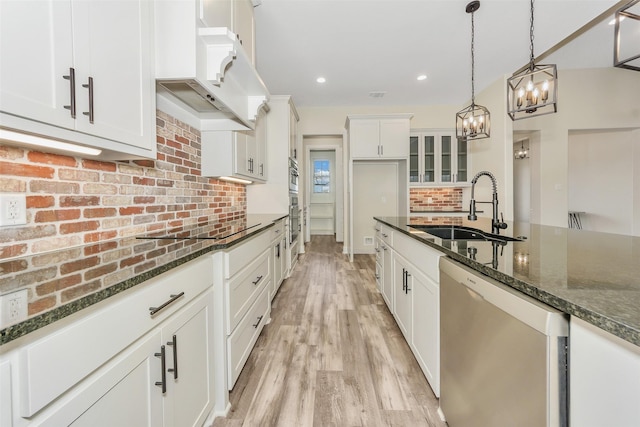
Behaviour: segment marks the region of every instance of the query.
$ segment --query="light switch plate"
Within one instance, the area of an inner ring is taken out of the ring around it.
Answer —
[[[22,225],[26,224],[26,195],[23,193],[4,193],[0,195],[0,226],[7,226]]]

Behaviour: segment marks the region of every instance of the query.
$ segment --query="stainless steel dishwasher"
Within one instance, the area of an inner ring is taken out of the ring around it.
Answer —
[[[525,295],[442,256],[440,263],[441,333],[441,387],[440,408],[450,427],[549,426],[566,426],[568,422],[567,353],[568,319],[566,315]]]

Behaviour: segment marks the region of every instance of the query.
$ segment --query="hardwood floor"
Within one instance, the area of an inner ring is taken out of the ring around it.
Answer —
[[[351,264],[332,236],[313,236],[291,277],[283,283],[273,302],[271,323],[265,327],[246,365],[230,395],[232,408],[227,418],[217,418],[212,427],[262,426],[310,427],[315,426],[447,426],[437,416],[438,403],[415,359],[376,287],[375,276],[375,257],[359,254]]]

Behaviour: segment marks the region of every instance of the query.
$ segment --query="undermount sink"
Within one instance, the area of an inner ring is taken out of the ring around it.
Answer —
[[[452,225],[414,225],[410,224],[409,226],[445,240],[468,240],[491,241],[510,242],[516,241],[521,241],[523,239],[488,233],[478,229],[468,227]]]

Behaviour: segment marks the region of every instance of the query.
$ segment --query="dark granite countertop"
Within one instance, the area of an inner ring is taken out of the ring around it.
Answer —
[[[252,215],[217,223],[169,230],[159,230],[148,235],[109,240],[83,246],[0,261],[0,294],[24,289],[28,289],[30,311],[38,311],[26,320],[0,330],[0,346],[139,284],[198,257],[214,251],[225,250],[262,232],[287,215]],[[190,237],[203,235],[203,229],[206,235],[216,238],[198,239]],[[48,302],[46,307],[39,307],[43,300]],[[82,296],[75,296],[75,292],[81,292]]]
[[[511,224],[500,233],[512,237],[525,236],[527,240],[502,244],[483,241],[450,241],[441,239],[413,228],[410,224],[438,224],[443,220],[431,221],[423,217],[375,217],[380,221],[398,231],[443,252],[449,257],[466,265],[473,269],[564,312],[582,319],[633,344],[640,346],[640,237],[629,236],[531,224]],[[453,217],[446,222],[471,227],[487,231],[491,229],[489,218],[481,218],[473,223],[464,217]]]

